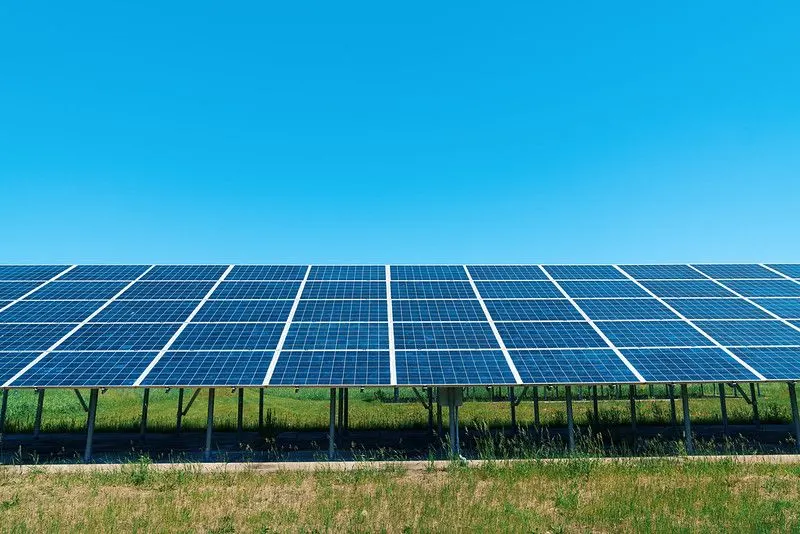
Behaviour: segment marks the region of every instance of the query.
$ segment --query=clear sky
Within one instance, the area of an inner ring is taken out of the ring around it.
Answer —
[[[800,2],[396,2],[48,2],[12,0],[0,4],[0,262],[379,262],[573,262],[800,261]]]

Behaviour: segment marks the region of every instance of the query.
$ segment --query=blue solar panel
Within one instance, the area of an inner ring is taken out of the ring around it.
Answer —
[[[745,297],[800,297],[800,284],[789,280],[782,279],[782,280],[726,280],[725,285],[734,291]]]
[[[625,279],[624,275],[611,265],[544,265],[545,269],[557,280],[587,280],[591,279],[600,280],[612,280]]]
[[[701,281],[645,281],[640,283],[656,295],[663,298],[672,297],[734,297],[735,295],[721,286],[710,280],[705,280]]]
[[[341,385],[360,386],[390,385],[390,364],[389,351],[282,351],[269,384],[276,386],[337,386]]]
[[[656,299],[650,298],[646,299],[585,299],[578,301],[580,307],[592,320],[624,320],[637,319],[641,320],[654,319],[676,319],[676,315]]]
[[[758,377],[749,371],[721,349],[713,348],[683,348],[679,349],[626,349],[622,351],[625,356],[647,381],[673,383],[706,381],[721,382],[733,381],[738,382],[758,381]]]
[[[386,286],[385,282],[308,282],[304,288],[303,299],[386,299]]]
[[[28,297],[27,300],[107,300],[111,298],[126,286],[127,282],[84,282],[54,281],[39,289]]]
[[[291,300],[211,300],[206,302],[193,319],[194,323],[205,322],[285,322],[288,316],[293,303]]]
[[[487,300],[486,305],[494,321],[569,320],[583,320],[582,316],[568,300]]]
[[[692,269],[686,265],[670,265],[621,265],[620,267],[631,276],[639,280],[652,279],[706,279],[704,275]]]
[[[475,294],[469,282],[392,282],[392,299],[475,299]]]
[[[457,265],[416,266],[410,265],[405,266],[391,266],[391,280],[468,280],[463,266]]]
[[[397,351],[396,356],[397,381],[399,385],[483,385],[487,384],[498,385],[515,384],[515,380],[501,350],[450,350],[428,351]]]
[[[304,279],[308,266],[302,265],[236,265],[225,279],[229,281],[246,280],[253,281],[257,280],[266,281],[300,281]]]
[[[141,383],[145,386],[183,386],[190,387],[213,386],[258,386],[262,384],[274,352],[270,351],[203,351],[199,352],[167,351]]]
[[[160,350],[167,342],[179,326],[175,324],[95,324],[91,323],[82,327],[59,346],[59,350],[74,350],[78,351],[91,350]]]
[[[800,264],[770,264],[769,267],[778,271],[787,277],[800,279]]]
[[[370,265],[324,266],[314,265],[309,274],[309,280],[371,280],[376,281],[386,279],[385,266],[379,265]]]
[[[216,281],[222,276],[228,267],[225,265],[160,265],[155,267],[142,278],[142,280],[154,280],[201,281]]]
[[[665,347],[688,346],[712,346],[713,343],[688,324],[682,321],[641,321],[613,322],[609,321],[597,324],[603,332],[617,347]]]
[[[83,280],[106,281],[131,281],[135,279],[147,270],[149,266],[145,265],[79,265],[61,277],[60,280],[71,280],[78,281]]]
[[[497,323],[496,325],[501,336],[508,348],[607,348],[608,346],[588,322],[549,322],[545,323],[525,322],[517,322],[515,323]]]
[[[781,278],[777,274],[757,264],[697,264],[693,266],[714,279],[735,279],[758,278]]]
[[[607,281],[603,282],[591,281],[563,281],[559,283],[564,290],[573,298],[601,298],[605,297],[618,298],[645,297],[649,297],[649,294],[632,281]]]
[[[741,320],[739,321],[694,321],[696,324],[720,343],[727,346],[744,345],[800,345],[800,333],[778,320]]]
[[[199,304],[199,300],[173,301],[166,300],[146,301],[126,301],[118,300],[113,302],[92,319],[92,323],[113,322],[159,322],[163,323],[176,322],[183,322]]]
[[[208,323],[200,324],[190,323],[172,345],[171,350],[268,350],[275,349],[280,338],[284,325],[279,323],[237,324],[218,324]]]
[[[471,300],[393,300],[393,322],[448,321],[485,321],[486,317],[477,299]]]
[[[388,349],[388,325],[381,323],[292,323],[289,330],[284,346],[284,350],[342,350],[365,349]]]
[[[796,298],[777,298],[773,299],[752,299],[757,303],[777,315],[785,319],[800,319],[800,299]]]
[[[222,282],[211,295],[211,299],[217,300],[232,299],[288,299],[293,300],[296,296],[300,286],[300,282],[255,282],[244,281],[240,282]]]
[[[470,265],[468,267],[470,274],[474,280],[535,280],[546,281],[548,278],[538,265]]]
[[[462,349],[499,348],[498,343],[488,323],[394,323],[395,349]]]
[[[768,379],[775,380],[800,380],[800,347],[792,347],[788,348],[739,348],[732,350],[736,355]]]
[[[526,298],[565,298],[555,285],[550,282],[543,282],[531,281],[529,282],[476,282],[476,285],[481,295],[484,299],[498,298],[503,299]]]
[[[581,350],[515,350],[509,351],[524,384],[592,384],[637,382],[636,376],[629,370],[618,356],[612,350],[598,349],[585,349]]]
[[[0,265],[0,281],[12,281],[17,280],[38,281],[42,282],[52,278],[69,267],[66,265],[32,265],[28,266]]]
[[[21,387],[84,387],[89,388],[131,386],[158,353],[154,352],[131,352],[119,351],[97,352],[64,352],[56,351],[49,354],[14,382],[14,386]]]
[[[388,320],[387,303],[383,300],[301,300],[294,316],[293,322],[384,322]]]
[[[75,324],[42,324],[30,325],[0,324],[0,351],[45,351],[56,342],[74,328]]]
[[[14,300],[19,298],[38,286],[40,285],[40,282],[0,282],[0,299],[7,300]]]
[[[101,306],[103,302],[93,301],[20,301],[3,312],[0,312],[0,322],[5,323],[61,322],[78,323],[82,321]]]
[[[212,282],[143,282],[141,281],[134,284],[119,297],[119,300],[150,299],[202,299],[215,284]]]
[[[0,352],[0,385],[1,385],[11,378],[29,363],[39,356],[40,352]]]
[[[745,300],[723,298],[725,299],[665,299],[668,304],[689,319],[769,319],[771,316]]]

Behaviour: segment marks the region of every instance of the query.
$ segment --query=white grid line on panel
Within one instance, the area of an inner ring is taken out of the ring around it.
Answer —
[[[69,272],[77,267],[77,265],[71,265],[71,266],[29,291],[1,308],[0,309],[0,314],[4,311],[33,294],[50,283],[58,279]]]
[[[397,386],[396,358],[395,347],[394,330],[393,311],[391,285],[391,271],[390,265],[386,265],[385,268],[386,286],[386,290],[388,333],[389,352],[390,362],[390,385]]]
[[[516,383],[521,384],[523,383],[515,364],[504,342],[478,289],[467,266],[466,264],[463,267],[468,278],[468,280],[479,303],[483,311],[487,321],[492,331]]]
[[[235,266],[230,264],[219,278],[209,290],[203,298],[189,315],[180,325],[176,331],[141,374],[133,384],[134,388],[140,386],[143,381],[173,344],[200,310],[210,298],[213,293],[225,279]]]
[[[107,300],[98,308],[61,338],[24,367],[1,386],[0,387],[7,387],[30,369],[49,354],[54,351],[74,334],[106,308],[156,266],[152,265],[135,279],[129,283],[113,296]]]
[[[646,381],[640,373],[620,351],[615,345],[595,323],[584,311],[578,304],[563,288],[552,276],[543,265],[538,265],[541,270],[556,287],[581,315],[623,363],[636,377],[639,382],[644,382]]]
[[[279,357],[288,335],[291,324],[300,302],[306,284],[309,278],[312,266],[308,265],[303,279],[301,282],[286,321],[266,374],[262,382],[263,385],[268,385],[276,368]]]
[[[779,275],[780,276],[784,279],[788,280],[796,284],[800,284],[800,281],[789,276],[765,264],[757,264],[764,268]],[[770,279],[773,280],[775,279]]]
[[[736,361],[741,365],[747,369],[761,380],[767,380],[764,376],[736,355],[725,346],[724,346],[698,326],[691,320],[687,318],[650,290],[617,265],[613,265],[617,269],[629,279],[635,283],[653,297],[660,301],[663,305],[670,309],[673,313],[685,321],[689,325]]]

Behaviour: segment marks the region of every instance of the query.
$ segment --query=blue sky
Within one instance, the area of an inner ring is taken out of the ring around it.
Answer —
[[[419,2],[387,3],[49,2],[11,1],[0,6],[0,188],[2,227],[0,262],[399,262],[575,262],[800,261],[800,4],[733,2]]]

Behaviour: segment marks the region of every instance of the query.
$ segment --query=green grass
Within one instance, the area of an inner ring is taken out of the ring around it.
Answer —
[[[152,531],[186,532],[449,531],[561,532],[755,532],[800,530],[800,465],[745,464],[730,462],[629,461],[614,463],[577,459],[555,464],[532,461],[511,464],[493,463],[477,468],[452,467],[444,471],[408,471],[399,466],[338,471],[260,473],[253,471],[206,473],[189,464],[184,469],[155,470],[144,460],[111,472],[61,473],[0,469],[0,530],[11,532],[43,531],[64,532]]]

